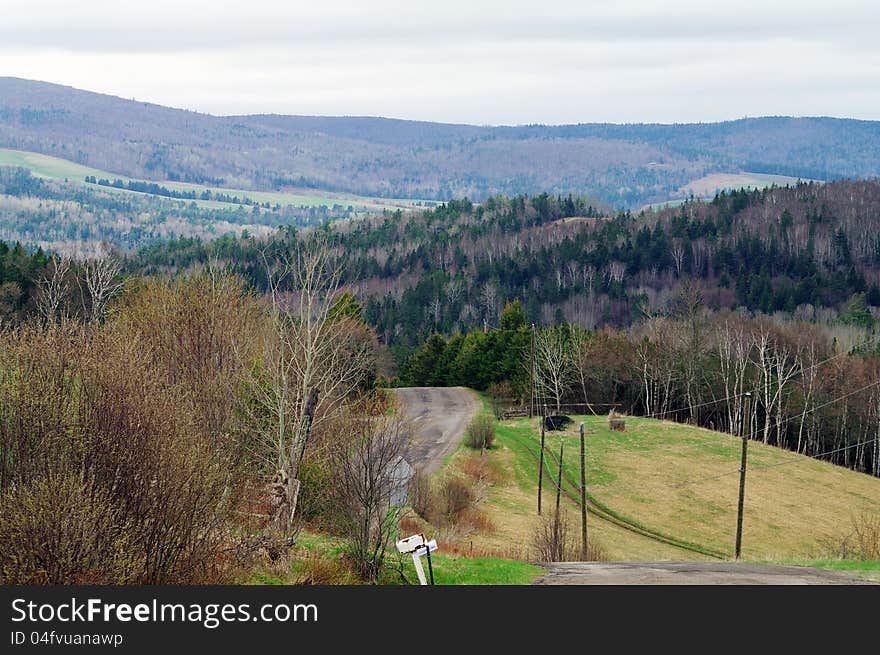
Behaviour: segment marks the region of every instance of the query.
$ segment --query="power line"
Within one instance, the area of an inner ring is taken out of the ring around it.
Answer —
[[[841,401],[846,398],[864,391],[880,384],[880,379],[876,381],[819,405],[815,406],[806,413],[790,417],[779,424],[786,424],[794,420],[813,413],[827,406]],[[680,488],[740,473],[740,469],[735,469],[718,474],[679,482],[656,485],[650,485],[654,488]],[[860,444],[854,444],[845,448],[809,456],[810,459],[816,459]],[[769,468],[803,460],[795,459],[790,462],[779,463],[771,465],[759,466],[754,465],[749,469],[758,468]],[[748,433],[747,438],[751,439],[759,433],[757,429]],[[628,486],[618,485],[617,488],[633,491],[639,491]],[[695,448],[703,444],[691,444],[688,448]],[[870,443],[876,439],[871,439],[863,443]],[[775,446],[781,451],[786,450]]]
[[[861,441],[818,454],[807,456],[807,459],[817,459],[856,447],[876,442],[879,437],[873,437],[873,438]],[[788,461],[772,464],[759,465],[752,467],[757,470],[761,470],[799,463],[803,463],[804,460],[796,458]]]
[[[690,410],[718,404],[730,400],[743,397],[750,392],[746,391],[739,393],[730,395],[695,405],[666,410],[662,412],[655,412],[642,415],[643,418],[655,418]],[[844,350],[832,356],[801,369],[796,375],[801,375],[806,371],[814,369],[824,365],[836,359],[850,354],[855,350],[863,347],[874,341],[880,339],[880,334],[877,334],[862,342],[851,346],[848,350]]]
[[[817,410],[871,387],[877,383],[872,383],[863,388],[817,406],[805,413],[790,417],[778,423],[777,426],[786,425],[792,421],[810,414]],[[700,446],[702,444],[681,444],[680,446],[660,447],[654,449],[674,453],[687,451]],[[803,369],[797,374],[802,374],[804,371],[814,369],[849,353],[849,351],[843,351]],[[713,401],[694,406],[695,408],[718,403],[731,399],[745,396],[749,391],[713,400]],[[875,340],[880,339],[880,333],[863,342],[854,346],[850,350],[861,347]],[[655,418],[665,413],[658,413],[634,416],[634,418]],[[675,410],[669,410],[664,414],[672,414],[690,409],[688,406]],[[755,431],[750,431],[747,436],[751,440],[758,432],[757,428]],[[725,432],[721,434],[731,435]]]

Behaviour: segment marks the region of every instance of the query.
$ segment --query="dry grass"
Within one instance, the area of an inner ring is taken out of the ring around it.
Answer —
[[[621,514],[655,530],[732,554],[735,530],[740,440],[728,435],[673,423],[628,416],[626,433],[611,432],[605,416],[577,418],[568,429],[549,438],[548,446],[557,452],[560,436],[566,440],[565,470],[575,481],[579,476],[578,422],[587,423],[587,487],[592,495]],[[752,441],[746,492],[743,556],[754,560],[808,557],[828,552],[828,546],[853,538],[853,517],[880,514],[880,480]],[[538,439],[535,421],[523,419],[499,423],[497,445],[483,457],[461,449],[449,463],[448,471],[486,481],[485,498],[478,506],[492,524],[491,530],[448,536],[456,541],[442,545],[468,555],[473,541],[475,552],[497,554],[531,561],[535,556],[529,542],[542,521],[536,512],[537,466],[522,446],[523,440],[537,450]],[[608,560],[699,560],[707,557],[645,537],[591,515],[588,520],[590,539],[602,545]],[[556,490],[545,475],[543,489],[544,515],[553,510]],[[574,532],[579,535],[579,507],[563,495],[562,506],[573,515]]]
[[[536,487],[524,478],[525,472],[519,470],[524,459],[512,450],[511,443],[501,437],[496,442],[496,446],[483,459],[476,453],[460,450],[450,462],[449,470],[473,475],[476,471],[488,471],[490,484],[486,486],[485,500],[479,504],[479,509],[491,524],[492,530],[477,530],[464,537],[459,536],[452,542],[443,542],[444,553],[448,549],[466,556],[497,556],[528,561],[536,559],[531,539],[541,520],[536,511]],[[624,560],[644,559],[643,555],[649,553],[653,559],[678,559],[682,551],[591,517],[588,522],[591,538],[603,545],[606,559]],[[555,498],[545,478],[543,506],[551,512]],[[563,497],[563,505],[571,512],[579,512],[573,502]],[[574,529],[580,535],[579,518]]]
[[[583,417],[587,425],[588,490],[612,509],[648,527],[732,554],[735,530],[740,441],[732,436],[679,424],[629,416],[626,434],[609,431],[605,417]],[[852,531],[852,518],[864,514],[880,515],[880,480],[757,442],[750,442],[743,538],[743,557],[759,560],[805,557],[815,552],[821,543],[837,543]],[[694,559],[694,554],[634,536],[619,540],[610,535],[603,540],[612,559]],[[578,475],[577,429],[573,428],[562,433],[568,444],[564,467],[573,478]],[[533,432],[526,421],[506,423],[527,434]],[[599,532],[609,529],[596,519],[591,522]]]

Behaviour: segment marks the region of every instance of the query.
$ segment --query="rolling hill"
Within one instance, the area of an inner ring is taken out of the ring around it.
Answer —
[[[349,206],[358,211],[375,212],[385,209],[410,209],[423,204],[417,200],[375,198],[317,190],[304,190],[297,192],[272,192],[227,188],[178,181],[158,180],[159,185],[170,191],[196,194],[195,203],[202,207],[217,209],[227,208],[248,200],[255,204],[261,204],[301,207],[316,207]],[[0,148],[0,166],[18,167],[27,169],[36,176],[55,180],[84,184],[87,176],[110,181],[121,179],[124,183],[140,181],[129,177],[120,177],[110,172],[93,168],[64,159],[32,152]],[[99,185],[112,192],[139,193],[106,185]],[[207,192],[213,197],[228,197],[236,200],[206,200],[201,197]]]
[[[387,198],[445,199],[467,196],[478,201],[497,194],[541,193],[589,195],[617,207],[634,207],[686,197],[689,184],[713,174],[777,175],[824,180],[880,175],[880,122],[827,118],[766,117],[711,124],[601,124],[505,126],[498,127],[442,124],[381,118],[258,115],[244,116],[213,116],[17,78],[0,78],[0,147],[42,153],[129,178],[183,182],[244,190],[289,191],[305,188]]]
[[[736,522],[740,439],[727,434],[655,419],[627,417],[627,432],[609,431],[606,416],[574,417],[587,423],[587,480],[590,535],[600,543],[609,560],[700,560],[732,557]],[[753,441],[749,445],[749,462],[744,519],[743,558],[753,560],[797,560],[837,557],[842,543],[861,516],[880,514],[880,480],[824,462]],[[540,441],[534,420],[521,419],[500,423],[496,446],[487,455],[495,476],[482,507],[492,528],[471,537],[487,551],[528,558],[529,539],[539,521],[535,509]],[[548,513],[553,511],[560,439],[565,441],[562,503],[571,520],[571,531],[579,537],[579,442],[576,426],[562,432],[548,432],[542,504]],[[451,463],[452,471],[469,470],[466,460],[480,456],[462,448]]]

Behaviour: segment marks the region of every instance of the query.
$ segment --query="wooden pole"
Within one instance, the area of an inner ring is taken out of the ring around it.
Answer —
[[[542,486],[543,472],[544,456],[545,434],[544,422],[542,418],[541,423],[541,437],[539,461],[538,499],[537,499],[538,515],[541,515],[542,507],[541,509],[542,497]]]
[[[586,562],[588,550],[587,516],[586,493],[585,453],[585,426],[582,421],[580,424],[580,456],[581,478],[581,508],[582,530],[582,547],[581,560]]]
[[[535,326],[533,322],[531,325],[531,339],[530,368],[530,402],[529,417],[532,418],[535,412],[535,354]]]
[[[744,426],[742,430],[742,442],[740,475],[737,522],[735,549],[735,559],[739,560],[741,555],[742,535],[744,504],[745,487],[747,463],[748,442],[751,429],[751,392],[745,393],[745,407]]]
[[[564,441],[561,437],[560,444],[559,465],[558,469],[557,490],[556,496],[555,515],[558,522],[559,519],[560,503],[562,483],[563,464]]]

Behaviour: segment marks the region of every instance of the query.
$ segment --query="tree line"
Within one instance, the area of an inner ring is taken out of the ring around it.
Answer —
[[[401,367],[400,384],[417,386],[470,384],[486,391],[498,401],[525,408],[533,401],[559,413],[569,404],[579,404],[578,413],[605,412],[602,406],[617,405],[627,413],[679,421],[736,434],[747,434],[754,439],[880,477],[880,335],[864,329],[840,332],[812,323],[783,318],[726,311],[707,312],[699,289],[689,285],[679,298],[674,314],[651,317],[628,329],[605,328],[595,331],[568,323],[530,328],[517,302],[506,305],[501,328],[445,337],[434,333]],[[749,416],[745,416],[745,393],[754,395]]]

